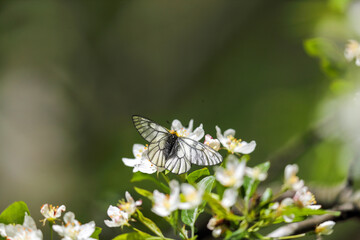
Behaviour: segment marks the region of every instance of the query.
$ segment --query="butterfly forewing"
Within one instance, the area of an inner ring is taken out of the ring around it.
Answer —
[[[133,116],[133,121],[136,128],[140,134],[146,141],[151,142],[149,143],[159,141],[170,134],[167,129],[153,122],[148,119],[138,116]]]

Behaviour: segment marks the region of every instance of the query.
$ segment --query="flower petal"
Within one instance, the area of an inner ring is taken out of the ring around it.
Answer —
[[[248,143],[244,141],[242,141],[240,147],[236,147],[234,151],[235,152],[236,152],[244,154],[249,154],[254,151],[254,150],[256,146],[256,142],[254,141],[250,141],[252,142]]]
[[[126,158],[122,158],[122,160],[125,165],[130,167],[134,167],[136,165],[141,163],[141,159],[136,159],[138,158],[132,159]]]

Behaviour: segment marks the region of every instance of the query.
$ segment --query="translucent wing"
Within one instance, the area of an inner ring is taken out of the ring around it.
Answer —
[[[173,148],[173,154],[170,154],[169,159],[166,160],[165,164],[165,168],[176,174],[181,174],[187,172],[190,168],[192,163],[198,165],[204,165],[206,166],[211,165],[215,165],[221,163],[223,159],[221,155],[216,151],[210,147],[201,143],[196,141],[189,138],[185,138],[179,137],[176,142]]]
[[[145,140],[149,142],[148,155],[150,161],[154,164],[159,167],[165,167],[166,153],[165,149],[167,140],[171,135],[166,128],[163,127],[146,118],[134,115],[133,117],[133,121],[136,128],[140,134]]]
[[[186,172],[190,170],[191,166],[191,164],[187,157],[186,159],[185,152],[186,150],[181,146],[180,142],[180,138],[177,138],[177,140],[174,145],[172,149],[171,153],[165,163],[165,168],[170,171],[176,174],[181,174]]]
[[[189,160],[192,164],[200,165],[202,166],[215,165],[221,163],[223,160],[222,156],[215,150],[210,147],[206,145],[196,141],[189,138],[179,138],[179,143],[184,152],[185,158]]]
[[[161,139],[170,135],[169,131],[165,128],[146,118],[135,115],[133,117],[133,122],[136,128],[140,134],[144,139],[150,143],[160,141],[160,139]]]

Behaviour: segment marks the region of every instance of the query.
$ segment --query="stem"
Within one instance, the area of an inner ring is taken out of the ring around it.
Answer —
[[[53,222],[49,221],[50,233],[50,240],[53,240],[53,230],[52,225],[53,227]]]
[[[168,177],[162,172],[160,173],[161,175],[168,184],[170,181]]]
[[[194,238],[195,233],[194,235],[195,231],[195,228],[193,223],[191,226],[191,238]]]

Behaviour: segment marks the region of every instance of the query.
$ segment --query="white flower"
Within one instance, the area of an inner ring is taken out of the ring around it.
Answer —
[[[221,224],[223,223],[223,219],[217,219],[216,217],[212,217],[209,221],[207,225],[207,228],[210,230],[212,230],[212,236],[215,238],[219,237],[221,234],[223,230]]]
[[[221,201],[221,205],[226,208],[229,208],[233,206],[236,202],[237,196],[238,196],[238,192],[237,190],[233,188],[229,188],[224,191],[223,197]]]
[[[40,213],[46,218],[42,220],[43,222],[43,224],[44,226],[47,219],[50,222],[54,222],[57,218],[61,217],[62,211],[63,213],[66,209],[67,208],[63,205],[59,206],[55,206],[57,207],[48,204],[44,204],[41,208]]]
[[[288,207],[294,205],[294,203],[293,199],[289,198],[286,198],[282,200],[280,204],[278,202],[274,203],[271,207],[271,209],[276,210],[276,216],[282,216],[285,222],[289,223],[293,221],[295,217],[295,215],[294,214],[286,215],[282,215],[284,210]]]
[[[221,226],[217,227],[212,231],[212,235],[215,239],[216,238],[220,237],[223,230]]]
[[[181,185],[181,191],[184,197],[185,201],[186,202],[180,202],[179,204],[179,208],[182,209],[191,209],[196,207],[202,202],[202,198],[204,191],[204,189],[200,189],[198,190],[193,186],[189,184],[185,183],[184,183],[182,184]]]
[[[93,238],[91,238],[91,236],[95,230],[95,223],[96,222],[92,221],[86,224],[81,225],[75,218],[75,217],[74,213],[70,212],[68,212],[64,215],[64,219],[65,225],[59,226],[61,225],[53,225],[53,230],[57,232],[62,238],[63,236],[62,240],[96,240]]]
[[[196,141],[198,141],[204,137],[205,133],[203,129],[203,125],[202,124],[193,131],[193,120],[191,119],[189,123],[189,127],[187,128],[184,127],[179,120],[175,119],[172,123],[171,128],[172,131],[177,133],[177,135],[181,137],[185,137],[190,138]]]
[[[150,162],[149,158],[148,157],[148,148],[141,144],[134,144],[133,149],[133,153],[136,159],[122,158],[123,163],[127,166],[132,167],[134,167],[133,172],[135,172],[139,171],[144,173],[151,174],[157,172],[158,170],[157,166]]]
[[[231,155],[230,155],[226,164],[226,168],[220,167],[216,167],[215,170],[215,176],[218,182],[219,181],[223,186],[228,187],[232,187],[236,188],[240,187],[243,183],[243,179],[245,172],[245,161],[243,161],[239,162],[237,158],[235,156]]]
[[[125,194],[126,200],[127,201],[122,200],[120,201],[119,208],[120,210],[124,211],[130,216],[134,213],[135,213],[137,206],[139,206],[143,203],[142,202],[141,200],[135,201],[134,200],[128,191],[127,190]]]
[[[205,144],[209,146],[214,149],[214,150],[219,151],[220,147],[220,141],[217,139],[213,139],[211,135],[207,134],[206,136],[205,134],[205,139],[204,144]]]
[[[297,174],[299,169],[297,164],[292,164],[294,165],[287,165],[285,168],[285,181],[284,179],[285,184],[284,186],[291,189],[296,190],[294,191],[301,189],[304,185],[304,181],[299,179],[296,175]]]
[[[17,224],[10,224],[8,225],[0,224],[0,232],[1,236],[6,237],[6,239],[11,240],[42,240],[43,236],[41,230],[38,230],[35,223],[33,219],[25,213],[25,215],[23,225]]]
[[[129,214],[126,212],[121,210],[117,207],[110,205],[107,211],[108,216],[111,218],[111,222],[110,220],[106,220],[104,221],[107,226],[110,227],[121,227],[125,225],[128,225],[129,218]]]
[[[5,228],[5,224],[1,223],[0,224],[0,236],[6,237],[4,236],[6,236],[5,233],[6,235]]]
[[[293,198],[294,202],[295,205],[301,208],[303,208],[318,209],[322,207],[319,205],[313,205],[316,204],[316,201],[314,196],[310,191],[309,192],[307,187],[304,187],[302,188],[296,192]]]
[[[330,220],[331,221],[326,221],[322,223],[318,226],[316,227],[315,232],[316,234],[321,235],[330,235],[333,231],[333,227],[335,226],[335,222]]]
[[[344,53],[344,57],[345,55],[346,60],[350,62],[351,61],[354,59],[356,59],[355,64],[358,66],[360,66],[360,45],[357,41],[353,40],[349,40],[348,45],[347,43]]]
[[[180,190],[179,183],[175,180],[173,180],[169,183],[170,187],[170,191],[171,189],[170,195],[164,194],[156,190],[153,192],[153,196],[154,204],[152,208],[152,211],[158,215],[163,217],[168,216],[174,211],[178,209],[179,203],[179,198]]]
[[[266,171],[262,171],[259,167],[249,168],[251,167],[246,167],[245,172],[246,175],[251,178],[256,180],[263,181],[265,180],[267,176],[267,172]]]
[[[249,143],[240,139],[237,139],[233,136],[235,136],[235,130],[233,129],[229,129],[225,131],[223,135],[222,136],[221,129],[217,126],[216,125],[217,137],[221,143],[229,152],[233,153],[238,152],[236,153],[249,154],[254,151],[254,150],[256,146],[256,142],[252,141]]]

